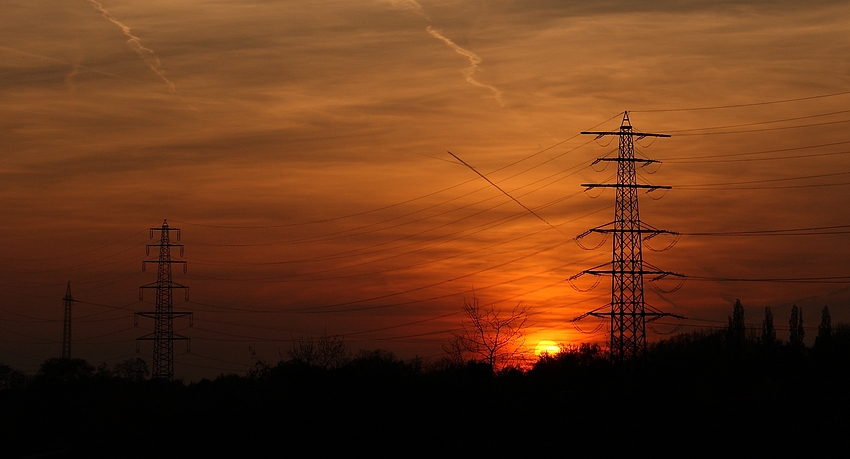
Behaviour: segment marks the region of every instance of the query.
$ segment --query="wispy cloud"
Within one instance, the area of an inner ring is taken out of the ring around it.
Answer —
[[[392,0],[393,5],[398,8],[409,10],[424,18],[430,22],[430,17],[425,13],[423,7],[415,0]]]
[[[449,47],[469,60],[470,66],[466,68],[462,72],[466,81],[475,86],[490,90],[494,95],[494,97],[500,106],[505,106],[502,97],[502,92],[494,86],[483,84],[474,77],[482,60],[478,55],[473,52],[459,46],[450,39],[435,30],[430,25],[425,28],[429,34],[443,42]],[[394,7],[411,11],[427,20],[431,22],[430,18],[425,12],[422,6],[415,0],[392,0]]]
[[[476,80],[475,76],[478,66],[482,61],[480,57],[474,53],[459,46],[451,40],[435,30],[430,26],[425,29],[433,36],[442,41],[451,48],[468,59],[470,63],[469,67],[465,68],[462,72],[467,82],[476,86],[492,91],[497,102],[502,106],[505,106],[502,97],[502,92],[493,86],[484,84]]]
[[[165,76],[164,72],[161,68],[161,63],[154,51],[142,45],[139,38],[131,33],[131,29],[119,21],[104,8],[101,3],[94,0],[87,0],[95,9],[101,13],[103,17],[119,27],[128,38],[127,45],[140,56],[153,72],[163,80],[168,86],[172,93],[177,94],[176,85]]]
[[[71,72],[73,77],[80,73],[81,69],[107,76],[119,78],[121,77],[116,74],[100,70],[82,65],[80,60],[74,63],[52,57],[21,50],[4,46],[0,46],[0,50],[15,53],[24,56],[33,57],[69,66],[73,68]]]
[[[69,93],[73,94],[76,90],[74,82],[74,78],[81,73],[82,67],[81,63],[82,59],[79,57],[72,67],[70,72],[65,76],[65,82],[68,88]]]

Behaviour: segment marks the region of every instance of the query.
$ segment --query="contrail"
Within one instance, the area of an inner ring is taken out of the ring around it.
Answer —
[[[435,38],[439,39],[455,51],[468,59],[471,65],[462,71],[467,82],[476,86],[487,89],[493,92],[496,100],[500,106],[504,107],[504,103],[502,99],[502,92],[493,86],[483,84],[475,79],[474,76],[478,66],[483,61],[480,57],[474,53],[459,46],[450,39],[444,36],[435,30],[430,25],[426,27],[426,31]],[[425,19],[430,23],[431,20],[417,0],[391,0],[394,7],[409,10]]]
[[[415,0],[393,0],[392,3],[397,6],[400,4],[404,5],[405,9],[412,10],[413,12],[429,21],[430,21],[430,17],[425,13],[421,5]]]
[[[103,8],[102,4],[94,0],[87,0],[95,9],[101,13],[103,17],[114,24],[119,27],[128,38],[127,45],[138,54],[154,73],[162,79],[169,87],[172,93],[177,94],[176,87],[165,75],[161,68],[161,63],[159,59],[151,49],[144,47],[141,43],[139,38],[133,35],[130,31],[131,29],[119,21],[106,10]]]
[[[478,175],[496,188],[505,195],[511,199],[522,207],[530,213],[542,221],[552,228],[559,232],[563,234],[563,232],[559,229],[550,223],[531,209],[527,207],[500,187],[478,171],[475,168],[464,161],[448,150],[449,154]]]
[[[493,92],[496,100],[501,106],[505,106],[501,97],[502,92],[493,86],[482,84],[474,78],[477,67],[483,60],[474,53],[459,46],[452,41],[435,30],[430,25],[425,29],[433,36],[442,41],[451,48],[468,59],[471,65],[462,71],[466,81],[473,85],[488,89]]]

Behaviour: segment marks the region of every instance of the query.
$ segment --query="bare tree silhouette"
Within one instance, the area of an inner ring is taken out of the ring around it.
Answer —
[[[520,302],[509,311],[502,311],[492,306],[483,308],[479,305],[477,297],[473,296],[472,301],[464,300],[462,327],[461,331],[454,334],[449,343],[443,347],[450,360],[459,363],[469,360],[476,360],[489,364],[494,371],[521,365],[525,358],[525,328],[529,318],[529,308]]]
[[[342,367],[352,359],[342,336],[332,335],[322,335],[316,339],[310,338],[303,338],[295,340],[287,353],[291,360],[297,362],[312,366],[328,369]]]

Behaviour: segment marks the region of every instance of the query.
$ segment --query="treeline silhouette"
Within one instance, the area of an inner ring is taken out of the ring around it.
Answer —
[[[79,456],[172,457],[351,454],[358,451],[392,456],[529,454],[536,451],[584,456],[644,453],[671,455],[725,455],[805,452],[807,456],[847,446],[850,415],[850,326],[831,324],[826,311],[814,345],[776,339],[768,310],[762,331],[749,328],[743,323],[743,308],[738,301],[725,329],[684,333],[650,345],[644,360],[613,365],[602,347],[592,344],[565,347],[558,355],[544,355],[526,369],[510,368],[494,373],[489,365],[478,362],[455,363],[400,359],[387,350],[371,350],[352,355],[340,337],[300,340],[276,364],[255,358],[253,368],[242,375],[232,374],[190,383],[150,380],[147,366],[140,358],[98,368],[80,359],[48,359],[35,375],[28,376],[0,365],[0,404],[3,457],[74,457]]]

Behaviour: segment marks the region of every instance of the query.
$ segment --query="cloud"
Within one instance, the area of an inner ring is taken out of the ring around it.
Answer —
[[[0,46],[0,50],[18,54],[22,56],[34,57],[45,60],[65,65],[72,67],[73,77],[79,74],[81,69],[103,75],[117,78],[119,75],[82,65],[80,59],[73,63],[69,62],[45,55],[37,54],[17,49],[4,46]]]
[[[416,14],[430,21],[430,17],[425,13],[423,7],[415,0],[392,0],[394,7],[398,8],[412,11]]]
[[[502,92],[493,86],[484,84],[478,81],[475,77],[478,67],[482,60],[478,55],[473,52],[459,46],[453,41],[434,29],[430,24],[425,30],[431,35],[446,44],[447,46],[468,59],[471,65],[462,71],[466,81],[473,85],[489,90],[494,93],[494,97],[500,106],[505,106],[502,97]],[[431,22],[431,18],[425,12],[422,6],[415,0],[392,0],[393,7],[412,11],[416,14]]]
[[[150,69],[166,83],[172,93],[177,94],[176,87],[173,82],[166,77],[161,67],[161,63],[154,51],[142,45],[140,39],[132,34],[130,28],[122,23],[105,9],[103,8],[102,4],[94,0],[87,1],[108,20],[120,28],[125,35],[129,38],[127,45],[140,56]]]
[[[72,67],[70,72],[66,75],[65,80],[66,85],[68,86],[69,92],[73,94],[75,91],[74,78],[81,73],[82,66],[81,65],[81,59],[78,59],[76,63]]]
[[[448,38],[442,35],[430,26],[425,29],[433,36],[442,41],[448,46],[469,60],[470,66],[463,70],[462,72],[467,82],[476,86],[490,90],[494,93],[494,97],[501,107],[505,105],[502,99],[502,92],[495,87],[481,83],[475,79],[475,75],[478,65],[483,61],[479,56],[474,53],[459,46]]]

